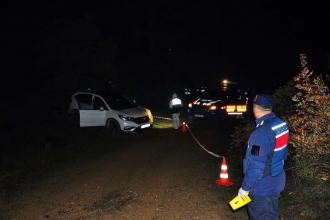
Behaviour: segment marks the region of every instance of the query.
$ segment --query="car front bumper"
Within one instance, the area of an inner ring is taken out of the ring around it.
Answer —
[[[131,132],[135,132],[141,130],[147,129],[152,127],[152,123],[150,122],[139,124],[134,123],[136,122],[126,121],[123,124],[123,126],[121,130],[124,132],[128,132],[127,133]]]

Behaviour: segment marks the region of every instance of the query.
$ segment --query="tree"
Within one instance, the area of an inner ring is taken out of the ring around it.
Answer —
[[[273,95],[274,100],[275,104],[274,111],[278,117],[286,118],[290,116],[295,113],[295,107],[292,98],[295,95],[296,91],[295,84],[293,80],[290,80],[288,83],[278,88]]]
[[[291,130],[291,141],[295,149],[294,158],[298,176],[305,178],[319,178],[328,179],[330,168],[329,164],[330,154],[330,137],[329,133],[330,129],[330,96],[328,88],[320,76],[313,77],[313,72],[308,68],[306,55],[301,53],[300,58],[302,69],[300,73],[294,78],[296,85],[297,92],[292,99],[295,102],[296,113],[289,118],[289,122]]]

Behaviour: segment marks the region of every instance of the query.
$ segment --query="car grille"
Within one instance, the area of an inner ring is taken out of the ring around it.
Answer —
[[[137,124],[141,124],[150,122],[149,121],[149,120],[148,116],[142,116],[144,117],[135,118],[134,117],[132,121],[136,123]]]

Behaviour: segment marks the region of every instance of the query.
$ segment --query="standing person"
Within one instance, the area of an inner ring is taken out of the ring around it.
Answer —
[[[173,122],[173,127],[175,130],[179,129],[180,124],[180,120],[179,115],[180,117],[180,111],[182,107],[182,101],[178,98],[176,93],[175,92],[172,96],[172,99],[169,104],[169,107],[171,111]]]
[[[270,95],[262,94],[255,97],[253,105],[253,112],[256,119],[256,127],[249,138],[248,145],[243,163],[244,180],[237,194],[241,197],[248,194],[251,198],[252,201],[248,204],[248,212],[251,220],[279,220],[279,200],[280,194],[284,189],[286,178],[284,167],[284,162],[287,156],[287,147],[289,135],[289,130],[287,124],[272,113],[273,103],[272,97]]]

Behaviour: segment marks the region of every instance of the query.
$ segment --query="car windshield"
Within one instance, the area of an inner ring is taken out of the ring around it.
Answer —
[[[121,95],[117,94],[113,94],[104,96],[103,97],[106,101],[110,107],[111,108],[115,110],[120,110],[124,109],[133,108],[137,106],[137,105],[132,102],[132,101],[125,97]]]
[[[235,89],[237,90],[232,90],[229,92],[228,93],[228,99],[231,101],[244,101],[245,103],[247,96],[247,92],[244,92],[246,91],[239,89]]]

